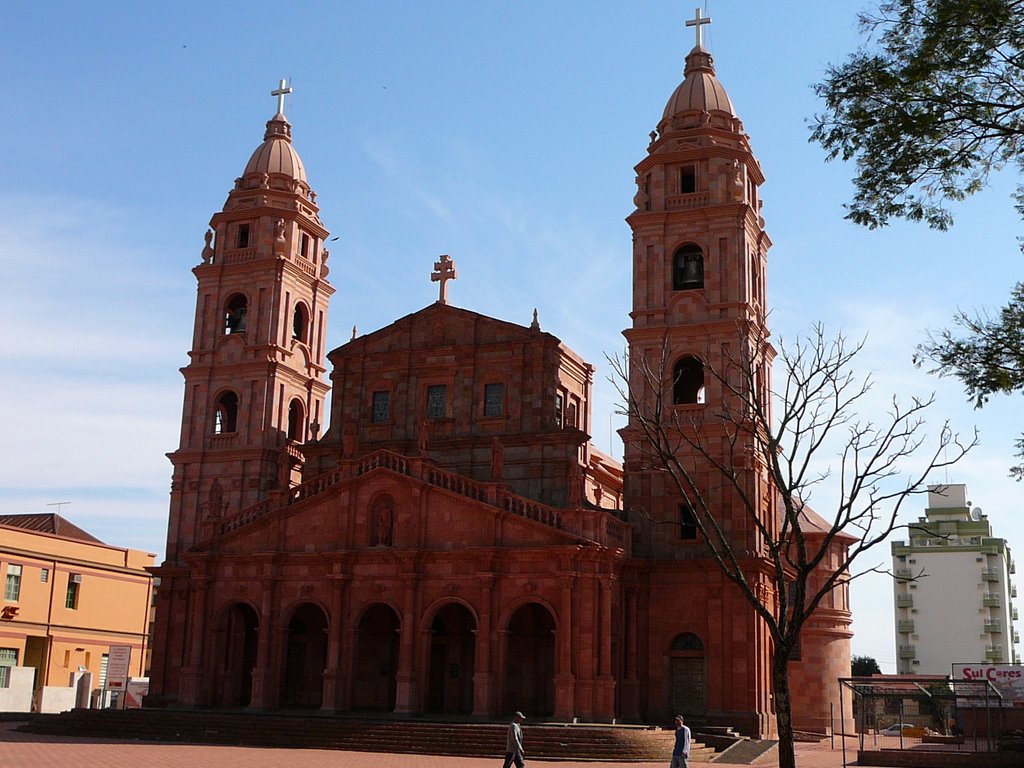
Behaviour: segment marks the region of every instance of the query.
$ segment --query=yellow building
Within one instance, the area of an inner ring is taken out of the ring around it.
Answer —
[[[12,679],[19,676],[12,667],[35,668],[33,702],[37,708],[45,687],[67,687],[75,671],[92,673],[92,689],[99,688],[106,672],[106,660],[111,646],[131,646],[130,676],[142,676],[148,649],[148,634],[153,578],[146,568],[154,564],[155,554],[107,545],[55,513],[15,515],[0,515],[0,575],[3,579],[3,592],[0,604],[0,689],[10,687]]]

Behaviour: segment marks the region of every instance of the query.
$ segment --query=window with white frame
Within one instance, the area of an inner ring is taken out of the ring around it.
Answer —
[[[0,688],[8,688],[10,685],[10,668],[18,665],[18,650],[14,648],[0,648]]]
[[[11,601],[19,601],[22,573],[22,566],[18,564],[8,564],[5,585],[4,600]]]

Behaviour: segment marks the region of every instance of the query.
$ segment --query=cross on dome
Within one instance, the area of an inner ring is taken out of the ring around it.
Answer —
[[[284,116],[284,103],[286,95],[293,93],[293,87],[287,86],[287,82],[284,78],[279,81],[279,87],[276,89],[271,91],[271,95],[277,97],[278,101],[277,114]]]
[[[696,47],[703,47],[703,26],[712,23],[711,17],[703,17],[700,7],[695,9],[695,19],[685,21],[685,25],[689,27],[695,27],[696,37]]]
[[[431,275],[431,282],[440,282],[439,291],[439,298],[437,303],[447,304],[447,281],[455,279],[458,277],[453,260],[449,255],[441,255],[439,261],[434,263],[434,271]]]

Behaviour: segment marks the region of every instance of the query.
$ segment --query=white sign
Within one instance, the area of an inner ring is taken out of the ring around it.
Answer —
[[[148,694],[149,686],[149,678],[133,678],[128,681],[125,696],[124,708],[141,708],[144,696]]]
[[[106,686],[107,690],[123,691],[129,674],[131,654],[131,646],[125,645],[111,645],[109,649],[106,677]]]
[[[988,681],[997,689],[1002,697],[1001,705],[998,701],[989,700],[989,706],[996,706],[1024,708],[1024,666],[1005,664],[953,664],[953,676],[954,680],[977,681]],[[961,707],[986,707],[984,698],[967,699],[960,697],[957,705]]]

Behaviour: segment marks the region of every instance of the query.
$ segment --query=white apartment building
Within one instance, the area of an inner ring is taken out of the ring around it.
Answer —
[[[971,509],[965,484],[930,486],[925,516],[907,528],[910,540],[892,542],[897,662],[897,674],[949,675],[953,663],[1019,663],[1015,645],[1019,640],[1013,623],[1018,617],[1012,603],[1017,591],[1010,578],[1016,571],[1005,539],[994,538],[990,522],[980,508]]]

